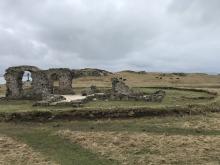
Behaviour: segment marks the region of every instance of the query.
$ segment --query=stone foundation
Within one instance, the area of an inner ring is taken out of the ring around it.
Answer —
[[[142,92],[136,92],[129,88],[125,83],[126,80],[122,78],[112,78],[112,87],[111,91],[107,92],[106,94],[107,98],[109,96],[111,100],[133,100],[138,101],[155,102],[161,102],[164,98],[166,94],[166,92],[162,90],[159,90],[154,93],[150,94],[147,95]]]

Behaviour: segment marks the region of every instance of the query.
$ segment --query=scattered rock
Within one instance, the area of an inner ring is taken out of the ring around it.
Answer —
[[[52,104],[53,103],[58,102],[63,100],[67,100],[66,99],[65,97],[61,95],[56,95],[51,94],[44,96],[44,97],[42,101],[38,101],[33,104],[33,106],[48,106]]]

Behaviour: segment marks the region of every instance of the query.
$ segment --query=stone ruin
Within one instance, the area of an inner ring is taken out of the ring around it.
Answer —
[[[73,70],[66,68],[55,68],[46,70],[42,70],[34,66],[29,66],[25,65],[23,66],[9,67],[6,71],[5,75],[4,75],[6,82],[6,86],[7,90],[6,93],[6,97],[9,99],[37,99],[41,100],[45,95],[46,97],[51,94],[64,94],[62,95],[70,94],[74,94],[72,87],[72,80],[75,78],[87,76],[105,76],[113,73],[104,70],[89,68],[78,70],[75,69]],[[22,78],[24,74],[26,71],[30,72],[32,78],[31,87],[28,91],[23,89]],[[54,86],[54,81],[58,81],[58,86]]]
[[[4,75],[6,82],[6,97],[9,99],[35,99],[40,100],[45,96],[56,93],[61,94],[73,94],[72,83],[73,75],[70,69],[63,68],[57,69],[42,70],[34,66],[19,66],[17,67],[11,67],[7,69],[5,75]],[[31,73],[32,80],[31,87],[30,89],[26,90],[25,91],[22,87],[22,78],[24,74],[25,70]],[[59,82],[59,86],[57,87],[54,86],[54,82],[55,80]]]
[[[99,100],[105,100],[105,101],[109,100],[113,100],[117,101],[126,100],[140,101],[151,102],[162,102],[166,94],[166,92],[162,90],[159,90],[155,92],[150,94],[138,91],[135,91],[129,88],[125,83],[126,79],[113,77],[111,81],[112,81],[112,88],[109,90],[104,91],[103,93],[94,86],[91,86],[91,88],[82,93],[83,95],[87,96],[86,101]]]
[[[78,70],[71,70],[67,68],[58,68],[54,69],[42,70],[34,66],[19,66],[8,68],[4,76],[6,81],[6,99],[23,99],[42,100],[33,105],[49,105],[54,102],[58,102],[66,99],[61,95],[73,95],[74,93],[72,86],[72,80],[79,77],[91,75],[90,76],[96,75],[95,76],[101,75],[100,76],[109,74],[111,73],[103,70],[90,69]],[[112,88],[101,92],[96,86],[91,86],[91,88],[86,90],[82,91],[83,100],[77,100],[77,104],[82,102],[84,103],[89,101],[98,99],[103,100],[140,100],[148,102],[161,102],[165,96],[165,92],[161,90],[155,92],[151,94],[147,94],[143,92],[139,92],[131,90],[125,83],[125,79],[119,78],[112,78]],[[31,73],[32,80],[30,88],[24,89],[23,86],[22,78],[25,72],[26,71]],[[58,86],[54,86],[54,82],[58,82]]]
[[[166,94],[165,91],[161,90],[159,90],[154,93],[148,94],[143,92],[137,91],[135,91],[129,88],[125,83],[126,79],[120,78],[112,78],[112,88],[110,94],[110,98],[113,100],[134,100],[138,101],[153,102],[161,102],[164,98]]]

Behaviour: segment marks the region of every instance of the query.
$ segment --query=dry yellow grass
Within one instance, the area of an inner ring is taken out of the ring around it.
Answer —
[[[214,118],[210,119],[206,119],[207,121],[189,121],[184,122],[181,128],[186,128],[197,129],[212,130],[220,130],[220,119],[218,118]],[[209,125],[207,125],[207,123],[208,121]]]
[[[0,85],[0,97],[4,96],[5,95],[6,87],[5,85]]]
[[[0,135],[0,164],[3,165],[45,165],[55,165],[57,164],[53,162],[48,160],[45,158],[39,153],[33,151],[28,145],[18,142],[11,138],[3,135]]]
[[[188,116],[181,118],[181,120],[177,119],[179,118],[175,118],[169,117],[165,118],[164,117],[165,121],[161,122],[161,119],[155,118],[153,118],[150,120],[155,122],[157,126],[161,127],[170,128],[189,129],[201,130],[212,131],[220,131],[220,114],[218,113],[213,113],[211,114],[196,116]]]
[[[166,74],[164,75],[160,73],[151,73],[141,74],[126,72],[117,72],[119,73],[114,73],[113,75],[98,77],[91,77],[93,76],[87,77],[83,77],[76,79],[73,80],[73,87],[87,87],[92,85],[96,85],[102,87],[110,87],[111,85],[111,78],[114,77],[122,77],[128,80],[126,82],[129,86],[134,87],[139,87],[160,86],[180,86],[201,87],[207,87],[220,86],[220,76],[216,75],[196,74],[186,74],[186,76],[178,76],[171,74]]]
[[[200,86],[219,85],[220,81],[220,76],[207,75],[203,74],[186,74],[186,76],[178,76],[171,74],[165,74],[165,76],[161,76],[161,74],[162,73],[154,73],[140,74],[124,72],[121,72],[120,74],[127,79],[131,86],[149,86],[153,85],[172,86],[193,86]],[[160,78],[160,76],[162,78],[161,80]],[[159,78],[155,78],[158,77],[159,77]]]
[[[111,132],[81,132],[65,130],[63,131],[59,131],[57,134],[68,139],[75,143],[79,144],[85,148],[89,149],[94,152],[98,153],[110,159],[118,160],[120,162],[125,165],[130,164],[130,165],[137,164],[143,165],[150,164],[148,165],[159,164],[196,164],[219,165],[220,162],[218,158],[220,154],[220,136],[195,136],[189,135],[185,136],[177,135],[172,135],[145,133]]]

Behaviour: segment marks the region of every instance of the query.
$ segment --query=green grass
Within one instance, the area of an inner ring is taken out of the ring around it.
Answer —
[[[32,106],[34,102],[35,101],[27,100],[7,100],[9,101],[4,100],[0,100],[0,112],[18,112],[35,111],[48,111],[65,110],[70,110],[73,108],[71,107],[64,107],[66,106],[61,107],[57,106],[43,107],[34,107]]]
[[[185,106],[191,104],[207,104],[215,100],[201,99],[197,100],[184,98],[182,97],[187,96],[191,98],[200,97],[207,97],[212,95],[202,92],[183,91],[177,90],[165,90],[166,92],[166,96],[162,102],[160,103],[156,102],[154,103],[150,102],[138,101],[92,101],[86,104],[81,108],[78,108],[78,110],[82,110],[85,108],[96,108],[107,109],[111,108],[142,107],[160,108],[162,107],[181,106]],[[16,112],[37,111],[57,111],[59,110],[66,111],[74,109],[73,107],[69,106],[60,106],[38,107],[34,107],[32,106],[34,102],[29,100],[11,100],[7,101],[3,100],[0,100],[0,112]],[[158,89],[141,88],[141,90],[148,93],[152,93],[156,91]]]

